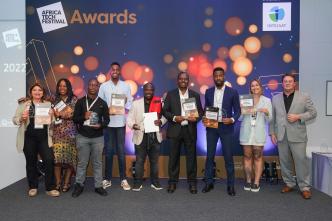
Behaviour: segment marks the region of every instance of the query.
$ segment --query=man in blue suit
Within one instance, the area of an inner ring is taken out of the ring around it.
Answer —
[[[235,179],[233,157],[233,142],[234,124],[239,118],[241,113],[238,92],[234,89],[225,85],[224,80],[225,73],[224,69],[220,67],[216,67],[213,71],[213,75],[215,86],[206,90],[205,97],[205,107],[219,107],[218,120],[218,128],[206,128],[207,148],[207,155],[205,169],[205,180],[206,184],[202,191],[204,194],[210,191],[214,188],[213,177],[213,167],[216,150],[216,147],[219,137],[221,141],[225,163],[225,166],[227,174],[227,193],[231,196],[235,196],[234,183]],[[207,124],[207,119],[203,117],[203,123]]]

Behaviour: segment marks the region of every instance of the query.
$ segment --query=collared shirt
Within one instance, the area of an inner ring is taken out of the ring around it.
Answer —
[[[110,80],[101,85],[99,91],[98,95],[101,99],[102,98],[107,104],[109,108],[111,104],[111,98],[112,94],[122,94],[126,95],[127,101],[125,105],[125,109],[129,110],[131,106],[133,98],[132,99],[131,93],[130,86],[123,81],[119,80],[116,85]],[[108,127],[124,127],[126,123],[126,120],[125,115],[111,115],[110,117],[110,121],[108,125]]]
[[[289,95],[287,96],[284,92],[283,94],[284,102],[286,113],[288,113],[292,103],[294,97],[294,93],[296,92],[294,92]]]
[[[183,95],[180,89],[179,90],[180,99],[181,107],[181,116],[185,116],[185,113],[183,108],[183,104],[185,100],[189,98],[189,96],[188,87],[186,91]],[[185,120],[181,122],[182,127],[183,126],[188,125],[188,121],[186,120]]]
[[[225,88],[225,85],[222,85],[224,86],[220,89],[219,90],[216,86],[215,88],[214,95],[214,105],[212,106],[217,107],[219,108],[218,117],[218,121],[221,122],[222,120],[222,105]]]

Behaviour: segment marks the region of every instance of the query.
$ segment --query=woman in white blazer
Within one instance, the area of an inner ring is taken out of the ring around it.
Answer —
[[[250,82],[250,92],[253,97],[254,107],[248,112],[241,114],[240,120],[242,121],[240,131],[240,143],[243,147],[244,155],[243,159],[245,176],[246,181],[244,186],[244,190],[255,192],[258,192],[260,189],[259,181],[263,170],[263,151],[264,145],[266,141],[266,125],[272,118],[272,105],[270,99],[262,95],[263,91],[262,85],[259,80],[255,79]],[[253,171],[255,175],[254,181],[252,184],[252,177]]]

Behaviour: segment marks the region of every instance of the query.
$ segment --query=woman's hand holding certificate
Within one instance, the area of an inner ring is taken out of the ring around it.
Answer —
[[[252,113],[254,106],[253,96],[251,94],[247,94],[245,95],[241,95],[239,96],[240,100],[241,113],[244,114],[252,114]]]

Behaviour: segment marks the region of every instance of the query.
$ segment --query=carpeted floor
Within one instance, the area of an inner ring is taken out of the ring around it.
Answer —
[[[241,181],[237,181],[236,189],[238,194],[234,197],[227,196],[225,182],[218,180],[213,191],[205,194],[200,192],[196,195],[190,194],[185,180],[181,180],[175,193],[169,195],[165,189],[157,191],[150,188],[149,181],[145,182],[141,192],[125,191],[121,189],[119,180],[114,180],[112,187],[107,189],[109,195],[103,198],[94,192],[93,179],[89,178],[82,195],[75,199],[71,197],[71,192],[62,194],[59,198],[51,198],[45,194],[43,184],[40,184],[38,196],[31,198],[27,197],[27,184],[25,179],[18,182],[0,191],[0,220],[7,221],[15,220],[24,221],[53,221],[66,220],[70,221],[99,220],[118,221],[122,220],[145,221],[154,220],[167,221],[188,220],[192,221],[199,220],[252,220],[256,221],[265,220],[295,220],[332,221],[332,197],[317,191],[313,191],[313,198],[309,200],[304,200],[297,191],[285,194],[280,194],[281,184],[273,185],[263,182],[260,193],[247,192],[243,190]],[[198,182],[199,191],[203,186],[203,181]],[[167,180],[161,180],[162,185],[166,188]]]

